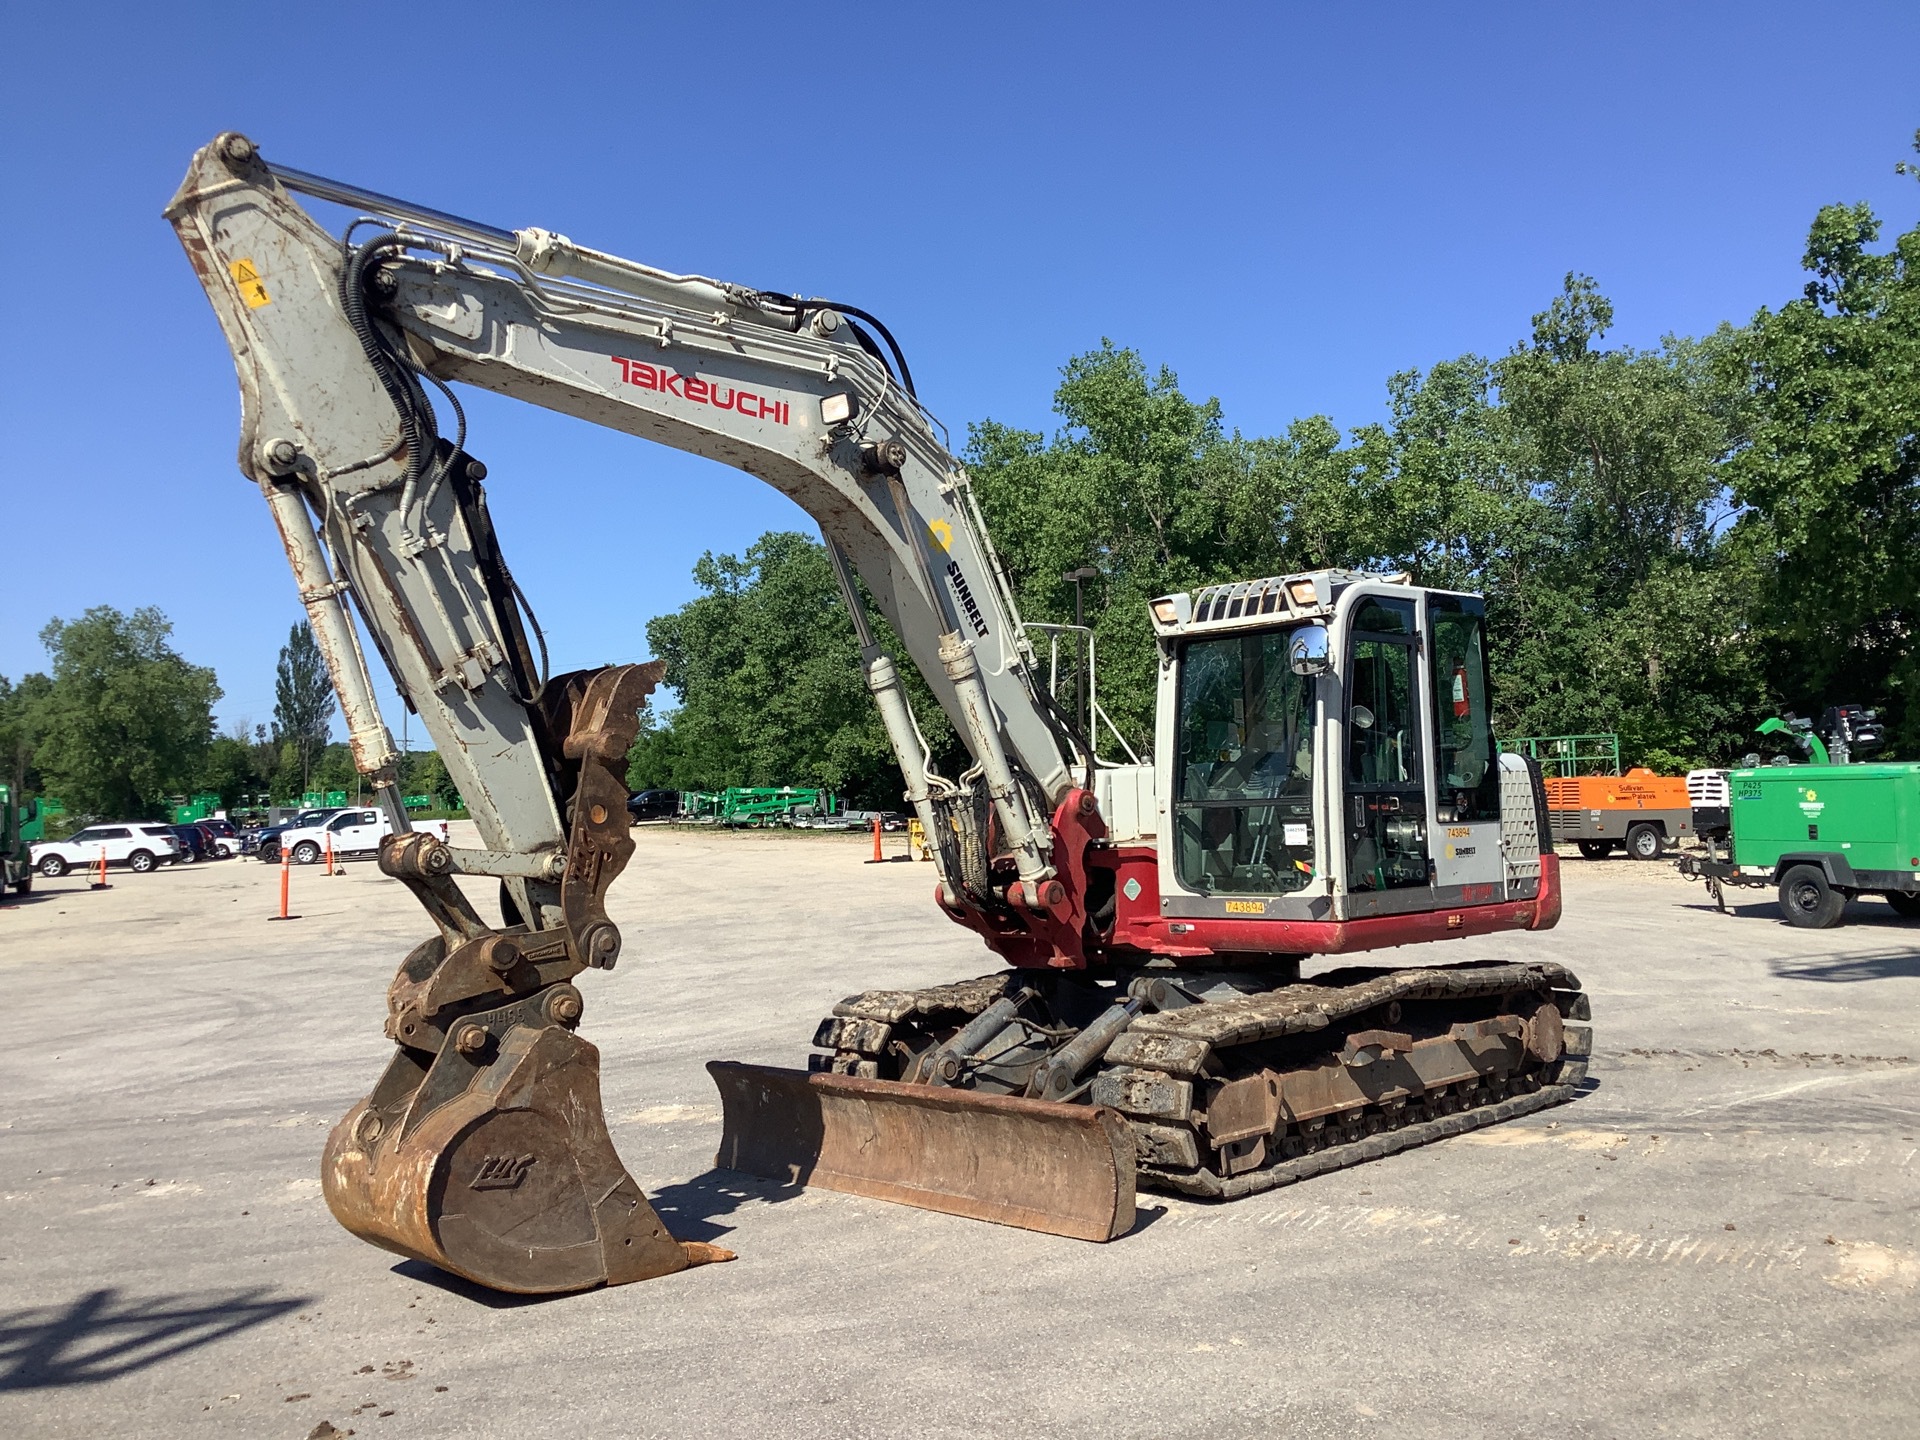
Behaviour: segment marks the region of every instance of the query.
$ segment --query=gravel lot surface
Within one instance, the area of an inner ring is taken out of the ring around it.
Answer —
[[[0,1070],[0,1435],[305,1437],[320,1421],[365,1436],[1124,1436],[1913,1435],[1920,1420],[1920,928],[1865,900],[1832,932],[1790,930],[1761,891],[1723,917],[1666,865],[1566,860],[1567,916],[1555,932],[1390,951],[1383,959],[1552,958],[1573,967],[1593,997],[1596,1049],[1588,1091],[1576,1104],[1220,1208],[1146,1194],[1135,1233],[1104,1248],[834,1195],[789,1191],[710,1168],[719,1128],[706,1059],[800,1064],[817,1018],[847,992],[952,979],[995,968],[930,902],[931,866],[864,866],[865,837],[691,833],[652,828],[611,900],[627,944],[616,972],[584,976],[585,1034],[603,1049],[606,1115],[627,1165],[681,1237],[721,1240],[741,1258],[654,1282],[536,1303],[483,1294],[353,1240],[327,1216],[316,1172],[324,1134],[383,1068],[384,988],[399,957],[430,928],[405,891],[362,862],[338,877],[294,871],[295,923],[270,924],[278,870],[240,859],[136,877],[93,894],[73,875],[0,910],[0,972],[10,1022]]]

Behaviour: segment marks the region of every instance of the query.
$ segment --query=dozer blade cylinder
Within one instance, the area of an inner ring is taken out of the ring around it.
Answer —
[[[708,1063],[720,1092],[725,1123],[716,1165],[792,1184],[819,1187],[1042,1232],[1101,1242],[1126,1234],[1135,1222],[1135,1146],[1127,1123],[1112,1109],[727,1062]]]
[[[732,1259],[730,1251],[674,1240],[620,1161],[604,1124],[596,1047],[558,1026],[515,1025],[482,1053],[468,1055],[446,1045],[424,1074],[404,1051],[373,1094],[350,1110],[329,1136],[323,1159],[323,1191],[335,1219],[360,1238],[498,1290],[525,1294],[558,1293],[652,1278],[712,1260]]]

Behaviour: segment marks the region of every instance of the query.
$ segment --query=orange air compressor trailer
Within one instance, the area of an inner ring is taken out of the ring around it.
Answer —
[[[1630,858],[1656,860],[1669,844],[1693,833],[1691,805],[1684,777],[1663,777],[1641,766],[1623,775],[1593,775],[1546,779],[1544,783],[1553,839],[1574,842],[1586,858],[1601,859],[1623,844]]]

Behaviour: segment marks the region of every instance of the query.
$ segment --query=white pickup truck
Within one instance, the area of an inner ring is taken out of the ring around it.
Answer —
[[[332,854],[336,859],[354,856],[370,856],[376,853],[382,839],[394,831],[382,810],[374,808],[344,810],[313,826],[283,832],[279,837],[280,851],[297,864],[318,864],[326,855],[330,842]],[[448,840],[448,822],[442,821],[414,821],[413,830],[432,832],[444,842]]]

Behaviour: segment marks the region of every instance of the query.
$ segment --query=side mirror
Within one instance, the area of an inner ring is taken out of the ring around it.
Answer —
[[[1309,677],[1326,673],[1333,667],[1330,639],[1327,628],[1320,624],[1307,624],[1296,628],[1292,633],[1288,647],[1289,668],[1297,675]]]

